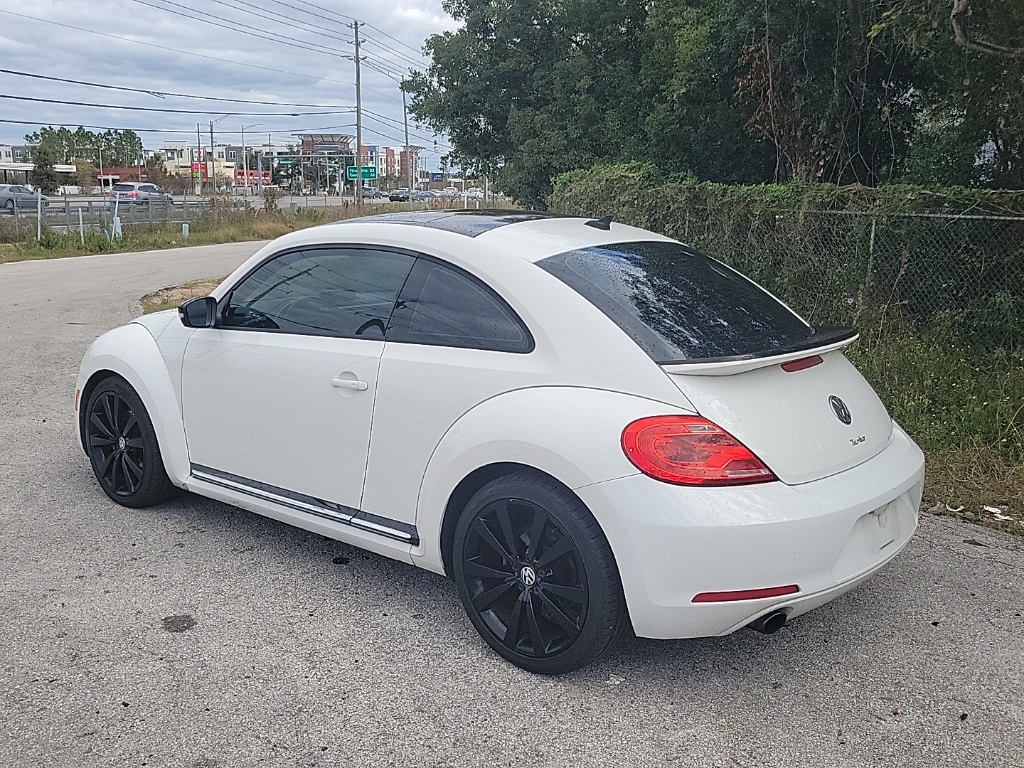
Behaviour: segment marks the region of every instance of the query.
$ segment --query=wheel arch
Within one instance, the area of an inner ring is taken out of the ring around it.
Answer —
[[[544,471],[528,465],[514,462],[496,462],[478,468],[462,479],[452,492],[444,509],[440,533],[440,553],[445,575],[452,577],[452,561],[455,531],[460,517],[470,499],[482,488],[494,480],[518,472],[527,472],[556,483],[579,500],[585,508],[585,503],[566,485],[557,478]]]
[[[88,398],[101,382],[112,376],[119,377],[128,383],[141,399],[153,424],[165,469],[172,483],[181,487],[189,475],[188,455],[181,412],[169,372],[151,333],[141,325],[132,323],[108,332],[96,340],[87,352],[79,372],[77,387],[81,392],[78,401],[78,435],[80,444],[85,451],[84,422]]]
[[[413,553],[414,563],[438,573],[450,574],[453,531],[464,505],[479,488],[502,474],[524,469],[549,478],[579,498],[576,488],[638,473],[621,449],[621,433],[625,426],[639,417],[681,411],[675,406],[623,393],[575,387],[537,387],[509,392],[481,403],[458,419],[441,439],[425,469],[418,493],[416,523],[422,544]],[[593,509],[586,505],[615,552],[619,548],[603,518],[609,511]]]

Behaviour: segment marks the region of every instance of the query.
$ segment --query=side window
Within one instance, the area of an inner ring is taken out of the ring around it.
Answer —
[[[416,264],[395,309],[387,337],[388,341],[393,341],[512,352],[530,352],[533,348],[533,339],[513,310],[498,296],[469,275],[426,259],[419,259]]]
[[[300,334],[382,339],[396,299],[415,261],[411,256],[382,250],[355,248],[325,248],[285,253],[264,264],[238,284],[222,305],[219,327],[267,330]]]

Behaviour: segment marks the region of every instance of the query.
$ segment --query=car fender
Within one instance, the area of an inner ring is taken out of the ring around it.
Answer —
[[[76,386],[81,393],[95,374],[105,371],[110,371],[124,378],[139,395],[153,423],[165,468],[171,481],[180,487],[190,474],[187,448],[181,413],[169,372],[153,336],[147,328],[138,323],[130,323],[105,333],[95,340],[87,351],[80,368]],[[79,439],[85,451],[81,429],[78,429]],[[78,402],[78,409],[85,408],[86,402]]]
[[[418,493],[416,523],[422,545],[412,553],[418,566],[443,574],[441,535],[446,506],[458,485],[474,471],[493,464],[510,463],[531,467],[548,474],[573,490],[590,485],[639,473],[621,449],[621,432],[630,422],[648,415],[690,413],[676,405],[618,392],[570,386],[519,389],[486,400],[465,413],[447,430],[428,461]]]

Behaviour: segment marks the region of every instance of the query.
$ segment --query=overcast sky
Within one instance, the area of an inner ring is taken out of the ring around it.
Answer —
[[[419,53],[427,36],[457,26],[441,9],[441,0],[388,0],[376,2],[349,0],[39,0],[12,2],[0,0],[0,68],[38,75],[167,93],[313,105],[328,105],[329,109],[225,102],[121,91],[0,73],[0,95],[134,107],[130,109],[111,109],[0,98],[0,143],[22,144],[24,135],[44,125],[103,128],[129,128],[138,131],[147,149],[159,149],[166,140],[196,140],[196,122],[202,125],[204,145],[209,141],[209,120],[215,120],[215,143],[240,143],[240,128],[246,125],[246,143],[285,143],[297,132],[355,133],[355,98],[352,19],[368,24],[361,28],[363,145],[403,146],[402,101],[397,80],[411,68],[425,68],[427,62]],[[426,165],[435,168],[438,156],[448,150],[444,139],[410,121],[410,143],[426,147]],[[142,111],[138,108],[195,111],[199,113]]]

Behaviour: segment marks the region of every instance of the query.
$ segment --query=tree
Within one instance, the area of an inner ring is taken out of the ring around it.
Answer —
[[[983,186],[1020,188],[1024,181],[1024,58],[1015,53],[1024,41],[1024,4],[1007,0],[953,1],[951,19],[949,2],[940,4],[931,0],[905,0],[889,9],[869,32],[871,36],[908,49],[917,61],[918,75],[915,81],[920,107],[912,142],[915,161],[907,169],[918,177],[955,181],[944,174],[951,151],[957,156],[972,158],[967,182]],[[933,153],[939,131],[945,150]]]
[[[145,173],[146,177],[150,182],[162,187],[166,186],[171,175],[166,168],[163,157],[160,153],[155,153],[146,160],[145,167]]]
[[[142,140],[132,131],[107,130],[100,133],[95,133],[80,127],[73,132],[67,128],[42,127],[39,131],[25,135],[26,142],[35,146],[46,146],[52,149],[57,163],[72,163],[77,159],[86,159],[99,163],[99,156],[101,151],[104,165],[109,167],[136,165],[143,152]]]
[[[86,160],[77,159],[73,162],[76,168],[76,181],[77,185],[82,192],[86,194],[91,193],[97,171],[96,167]]]
[[[414,118],[451,137],[452,160],[496,178],[497,185],[529,205],[543,205],[553,174],[602,162],[644,162],[670,173],[723,182],[808,180],[872,186],[906,178],[996,186],[1024,184],[1024,41],[1024,2],[1013,0],[620,0],[444,0],[443,8],[462,24],[458,29],[427,39],[430,66],[404,80]]]
[[[637,120],[640,92],[636,76],[642,54],[646,2],[639,0],[568,0],[444,0],[443,9],[463,23],[462,29],[430,37],[425,45],[433,60],[426,72],[414,72],[402,85],[411,96],[410,110],[415,118],[450,136],[459,156],[482,170],[498,168],[498,184],[528,204],[542,206],[555,173],[590,164],[609,155],[637,151],[641,127]]]
[[[31,185],[39,188],[46,194],[53,194],[60,184],[60,178],[54,167],[59,157],[52,147],[44,145],[33,148],[32,155],[34,167],[29,176]]]

